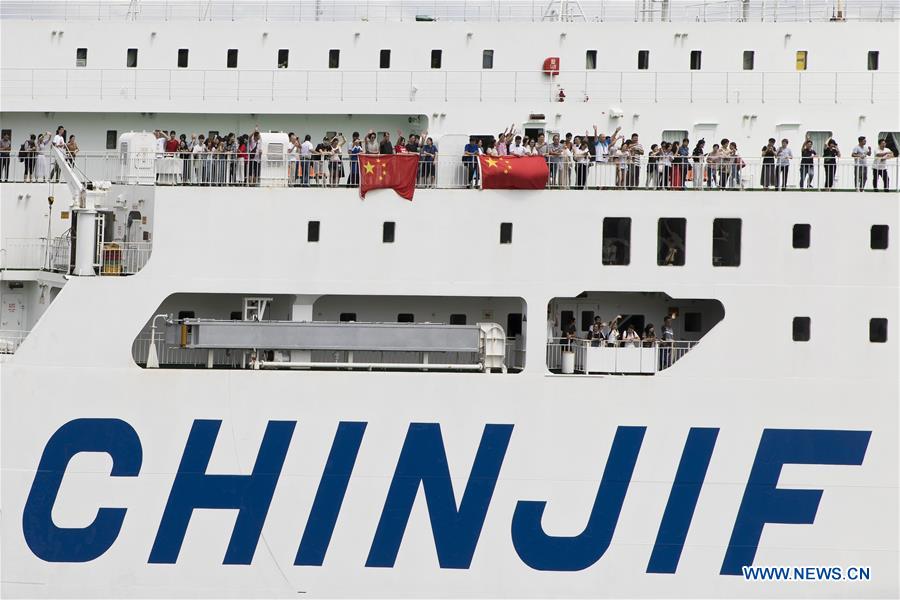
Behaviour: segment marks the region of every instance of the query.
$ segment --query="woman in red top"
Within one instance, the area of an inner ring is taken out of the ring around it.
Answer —
[[[406,146],[406,139],[402,136],[400,136],[397,141],[397,143],[394,148],[394,154],[405,154],[409,152]]]

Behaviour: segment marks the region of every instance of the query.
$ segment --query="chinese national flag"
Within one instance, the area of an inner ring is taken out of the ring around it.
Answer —
[[[548,180],[549,172],[547,163],[542,156],[527,156],[523,157],[509,156],[479,156],[482,181],[482,189],[545,189]]]
[[[377,155],[365,155],[359,154],[360,178],[360,197],[365,198],[366,193],[370,190],[384,188],[392,188],[399,195],[408,200],[412,200],[415,188],[419,156],[415,154]]]

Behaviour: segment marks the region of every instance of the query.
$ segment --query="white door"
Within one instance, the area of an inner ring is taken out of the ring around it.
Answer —
[[[24,331],[26,323],[26,313],[24,301],[24,295],[21,293],[8,293],[3,295],[2,302],[2,312],[0,312],[0,330],[5,331]]]

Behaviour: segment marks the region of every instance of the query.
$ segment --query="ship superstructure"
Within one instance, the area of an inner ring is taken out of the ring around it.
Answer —
[[[900,132],[896,1],[411,2],[17,2],[1,2],[0,128],[11,136],[10,179],[2,182],[0,362],[2,366],[3,591],[14,596],[503,596],[892,597],[898,594],[898,253],[898,160],[887,159],[884,190],[873,191],[875,157],[853,158],[858,136],[896,150]],[[318,141],[374,135],[432,137],[438,156],[420,164],[411,203],[384,189],[359,198],[352,157],[306,158],[289,153],[289,132]],[[547,190],[486,190],[464,154],[473,140],[488,148],[509,128],[524,137],[585,136],[592,141],[581,183],[577,164],[551,162]],[[258,161],[224,150],[207,155],[157,149],[155,130],[207,137],[261,133]],[[736,141],[737,160],[648,161],[651,143]],[[23,140],[61,125],[78,139],[79,153],[21,154]],[[626,164],[598,161],[597,138],[637,133],[647,152]],[[753,582],[742,567],[840,567],[837,580],[828,575]],[[794,149],[785,185],[768,185],[770,164],[760,152],[770,136]],[[800,148],[808,139],[816,150],[809,186],[801,187]],[[47,156],[43,181],[26,183],[26,163]],[[822,155],[833,138],[843,153],[830,164]]]

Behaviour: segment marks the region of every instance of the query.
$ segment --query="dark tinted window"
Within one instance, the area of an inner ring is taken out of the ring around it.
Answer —
[[[277,68],[288,68],[289,62],[289,49],[279,49],[277,59]]]
[[[335,69],[339,68],[340,58],[340,49],[330,49],[329,54],[328,67],[331,69]]]
[[[411,323],[415,322],[414,314],[410,313],[401,313],[397,315],[397,322],[404,323]]]
[[[792,337],[793,341],[805,342],[810,340],[810,317],[794,317],[792,325]]]
[[[793,248],[802,249],[810,248],[811,234],[811,226],[808,224],[796,224],[793,226],[792,239],[792,244]]]
[[[351,313],[340,313],[339,318],[340,322],[347,322],[356,321],[357,317],[356,313]]]
[[[631,219],[626,217],[607,217],[603,219],[602,264],[607,265],[628,265],[630,261],[630,245]]]
[[[227,68],[237,68],[238,64],[238,49],[228,49],[227,52],[227,65],[226,63]]]
[[[500,228],[500,244],[512,244],[512,238],[513,228],[512,223],[501,223]]]
[[[868,53],[867,66],[868,70],[878,70],[879,66],[879,51],[869,51]]]
[[[118,136],[116,130],[107,130],[106,135],[106,149],[116,149],[117,147]]]
[[[885,250],[888,248],[889,226],[884,224],[879,224],[871,226],[870,239],[870,243],[871,249],[881,250]]]
[[[580,331],[586,331],[590,328],[593,323],[595,314],[594,311],[582,311],[581,316]]]
[[[467,318],[465,314],[450,314],[449,324],[454,325],[466,325],[467,321]]]
[[[380,59],[379,64],[380,68],[385,69],[390,68],[391,49],[381,49],[380,52]]]
[[[597,67],[597,50],[586,50],[586,62],[585,66],[586,70],[595,70]]]
[[[754,70],[755,52],[751,50],[744,50],[743,53],[743,70]]]
[[[395,222],[383,222],[383,243],[393,243],[395,239]]]
[[[712,260],[713,266],[722,267],[735,267],[740,266],[741,256],[741,220],[732,218],[713,219],[713,253]]]
[[[308,221],[308,242],[318,242],[320,237],[320,221]]]
[[[871,318],[869,324],[869,341],[875,343],[885,343],[887,340],[887,332],[888,322],[886,318]]]
[[[682,218],[661,218],[658,222],[658,265],[663,266],[681,266],[685,264],[686,227],[686,219]]]
[[[76,48],[76,62],[75,67],[87,67],[87,48]]]
[[[431,69],[440,69],[442,64],[442,50],[438,49],[431,49]]]
[[[136,68],[138,60],[138,50],[134,48],[127,49],[126,62],[126,68]]]
[[[189,49],[179,49],[178,51],[177,66],[180,68],[187,68],[189,61]]]
[[[702,314],[698,312],[684,312],[684,332],[695,333],[701,332],[702,328]]]
[[[649,67],[649,50],[639,50],[638,55],[638,70],[647,70]]]
[[[692,50],[690,56],[690,70],[701,70],[701,59],[702,53],[698,50]]]
[[[483,49],[483,54],[482,69],[492,69],[494,60],[494,49]]]
[[[507,318],[506,333],[507,337],[514,337],[522,333],[522,313],[509,313]]]

